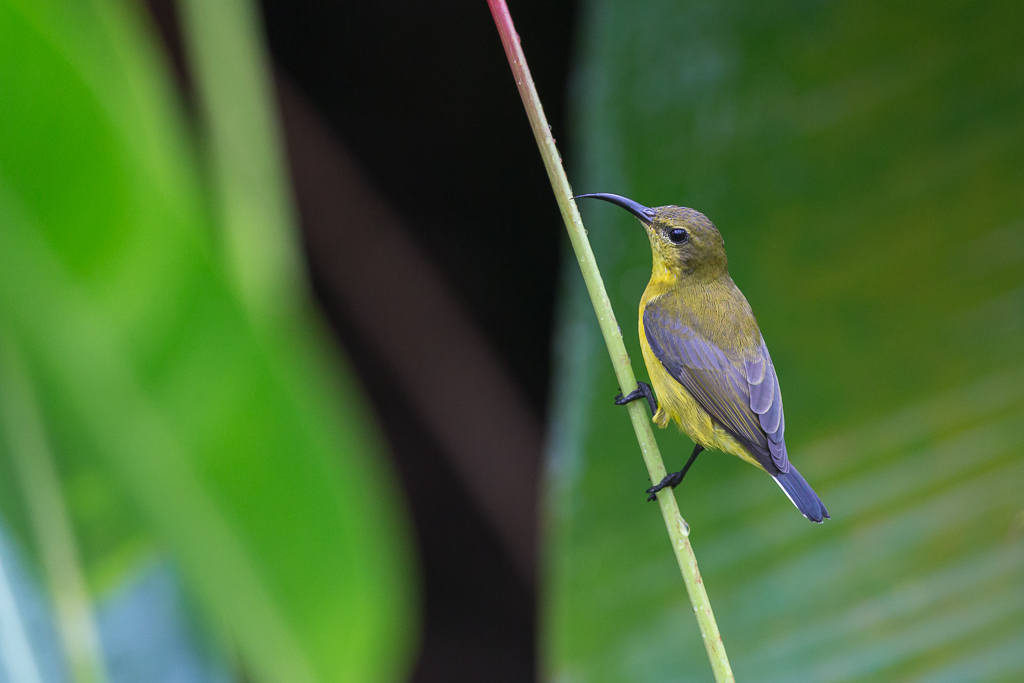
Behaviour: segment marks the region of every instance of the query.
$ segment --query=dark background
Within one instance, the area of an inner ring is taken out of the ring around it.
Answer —
[[[409,2],[333,3],[311,0],[262,2],[268,45],[282,87],[309,106],[306,111],[349,157],[348,175],[329,182],[292,148],[288,154],[313,288],[340,346],[349,357],[379,415],[412,512],[422,572],[422,636],[412,681],[522,681],[536,678],[535,526],[517,551],[503,543],[486,511],[477,504],[447,445],[416,402],[390,354],[416,353],[402,344],[425,333],[422,325],[445,324],[428,315],[383,344],[350,296],[366,303],[365,291],[379,291],[373,280],[418,290],[417,274],[392,263],[385,247],[375,260],[371,253],[355,286],[330,282],[336,270],[357,267],[320,248],[314,223],[341,219],[342,227],[328,227],[344,252],[346,234],[373,234],[376,211],[388,211],[390,224],[434,271],[444,302],[480,332],[481,353],[490,354],[512,384],[481,388],[474,377],[460,383],[463,402],[490,405],[496,393],[524,407],[537,435],[518,457],[499,463],[522,481],[515,496],[535,515],[542,426],[548,396],[550,339],[564,229],[487,5],[480,0],[428,4]],[[553,131],[565,131],[565,100],[575,7],[572,2],[518,2],[511,8]],[[188,100],[192,95],[172,2],[154,0],[150,4]],[[321,215],[333,198],[353,192],[374,207],[364,222]],[[310,126],[284,116],[282,123],[288,141]],[[368,304],[375,310],[389,311],[394,301],[384,295]],[[502,487],[505,477],[497,475],[491,486]]]

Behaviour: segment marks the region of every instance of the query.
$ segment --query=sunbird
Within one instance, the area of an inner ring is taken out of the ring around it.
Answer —
[[[644,361],[654,388],[640,381],[635,391],[614,400],[619,406],[646,397],[655,423],[664,429],[671,419],[695,442],[695,448],[682,470],[666,475],[660,483],[647,489],[648,500],[654,501],[659,490],[679,484],[702,451],[712,449],[730,453],[769,473],[804,517],[818,524],[831,517],[821,500],[789,460],[784,438],[785,422],[778,377],[750,305],[729,274],[724,241],[716,226],[698,210],[676,206],[648,207],[616,194],[594,193],[575,197],[600,199],[622,207],[634,215],[646,230],[652,250],[652,275],[639,304],[639,335]]]

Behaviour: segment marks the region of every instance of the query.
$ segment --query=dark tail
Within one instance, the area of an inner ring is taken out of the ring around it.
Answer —
[[[795,468],[791,464],[788,473],[781,473],[775,476],[775,480],[793,503],[806,518],[815,523],[822,523],[824,519],[830,519],[829,513],[820,499],[810,486]]]

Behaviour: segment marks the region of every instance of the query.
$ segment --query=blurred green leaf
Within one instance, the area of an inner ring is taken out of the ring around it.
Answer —
[[[87,568],[92,575],[153,534],[173,555],[208,614],[260,680],[380,681],[400,677],[407,664],[412,631],[410,560],[400,500],[388,489],[371,420],[359,400],[351,379],[326,347],[316,323],[300,308],[284,317],[290,324],[271,333],[251,320],[224,265],[179,108],[151,39],[139,18],[121,4],[98,0],[87,4],[2,0],[0,12],[0,323],[24,351],[68,493]]]
[[[72,679],[77,683],[107,683],[108,677],[91,602],[59,476],[39,406],[23,358],[11,339],[0,328],[0,435],[6,438],[6,450],[23,500],[42,571],[46,581],[66,661]]]
[[[649,205],[686,204],[707,213],[726,238],[732,275],[753,305],[782,381],[790,456],[827,504],[834,519],[819,528],[805,521],[764,474],[730,456],[704,456],[677,493],[737,680],[782,681],[1020,680],[1024,671],[1024,537],[1018,516],[1024,507],[1024,294],[1024,53],[1016,30],[1024,19],[1019,3],[737,3],[595,0],[585,10],[577,75],[575,190],[617,192]],[[617,389],[573,265],[560,328],[550,473],[549,599],[545,607],[545,669],[557,681],[709,681],[711,674],[657,511],[643,502],[644,470],[627,418],[610,400]],[[587,227],[638,373],[644,375],[635,329],[636,306],[649,275],[649,245],[633,218],[606,206],[584,206]],[[673,429],[658,433],[667,466],[679,467],[692,445]]]
[[[287,196],[282,143],[277,134],[270,64],[263,48],[257,8],[248,0],[224,0],[212,3],[201,0],[180,0],[178,4],[183,22],[185,40],[202,110],[210,179],[228,264],[244,303],[257,320],[272,327],[282,324],[299,292],[299,255],[292,208]]]

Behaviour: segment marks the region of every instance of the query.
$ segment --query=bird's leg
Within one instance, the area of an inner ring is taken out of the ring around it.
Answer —
[[[690,457],[682,469],[677,472],[667,474],[658,484],[647,489],[648,496],[647,500],[652,501],[656,500],[656,493],[666,487],[674,488],[680,484],[685,475],[696,459],[699,454],[704,451],[704,447],[697,443]]]
[[[637,384],[637,389],[624,396],[621,392],[616,396],[614,401],[616,405],[625,405],[641,398],[646,398],[651,412],[652,416],[657,413],[658,405],[650,385],[639,380]]]

